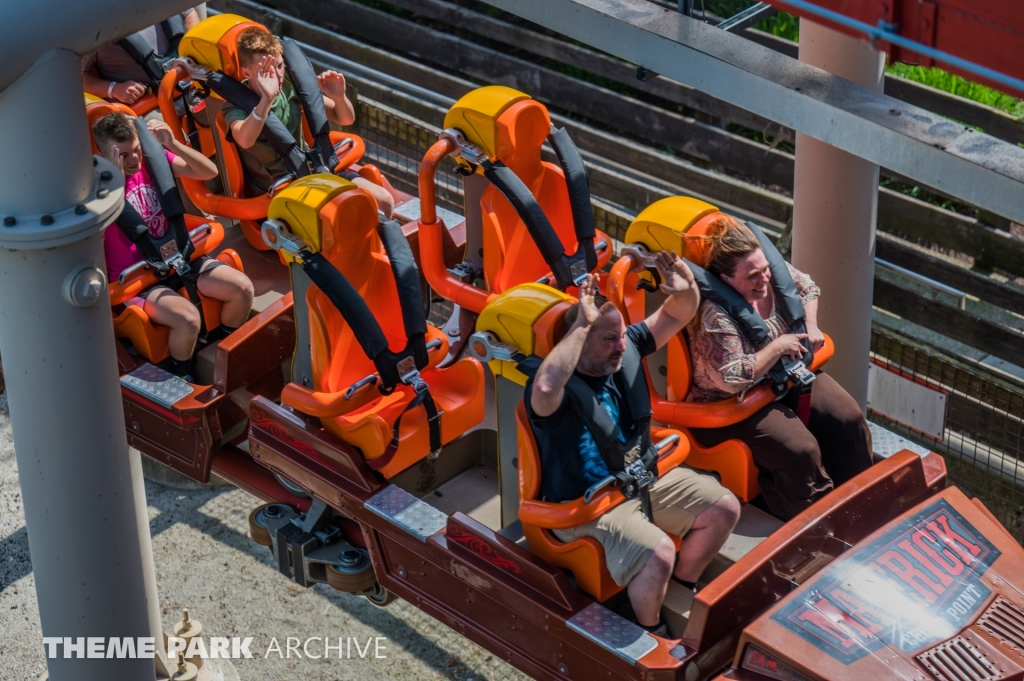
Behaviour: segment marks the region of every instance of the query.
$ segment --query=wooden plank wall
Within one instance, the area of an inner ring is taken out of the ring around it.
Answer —
[[[214,6],[249,16],[264,14],[277,30],[296,39],[455,99],[480,83],[498,82],[522,89],[555,108],[554,122],[568,130],[585,155],[594,195],[635,214],[655,200],[678,193],[698,196],[780,230],[791,220],[792,202],[786,191],[792,184],[793,156],[722,129],[725,119],[760,126],[763,120],[660,76],[644,84],[635,79],[633,66],[568,42],[487,16],[443,0],[388,0],[398,10],[415,10],[421,23],[349,0],[223,0]],[[878,256],[957,288],[986,303],[1019,314],[1024,313],[1024,289],[985,274],[991,268],[1024,277],[1024,240],[973,218],[880,187]],[[968,344],[998,356],[1012,358],[1009,349],[1024,341],[1024,334],[1003,319],[989,320],[972,300],[965,312],[937,298],[909,290],[898,296],[888,295],[896,284],[882,280],[875,300],[880,306],[933,330],[949,334],[951,319],[961,326],[956,336]],[[510,44],[531,54],[624,84],[658,99],[647,101],[621,93],[497,49]],[[359,89],[370,97],[438,126],[445,110],[363,82]],[[906,240],[909,236],[974,258],[974,270]],[[486,45],[461,37],[467,32],[479,37]],[[981,120],[985,112],[971,111],[972,120]],[[460,29],[439,30],[438,23]]]

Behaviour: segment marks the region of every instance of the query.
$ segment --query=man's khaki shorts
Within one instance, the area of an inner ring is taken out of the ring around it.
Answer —
[[[699,472],[684,465],[666,473],[650,488],[650,492],[654,523],[649,522],[642,513],[640,498],[626,501],[592,522],[573,528],[552,531],[561,541],[568,542],[583,536],[591,536],[603,546],[608,571],[617,585],[626,586],[642,569],[656,546],[666,534],[680,538],[688,532],[699,515],[729,492],[713,476]]]

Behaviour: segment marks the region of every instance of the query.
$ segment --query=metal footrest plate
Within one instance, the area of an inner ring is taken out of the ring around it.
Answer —
[[[194,391],[194,387],[182,379],[147,362],[120,379],[122,385],[166,407],[170,407]]]
[[[657,640],[643,629],[601,605],[597,603],[592,603],[566,621],[569,627],[628,661],[634,664],[657,647]]]
[[[869,422],[869,427],[872,438],[872,447],[876,455],[887,459],[897,452],[907,448],[923,457],[931,451],[877,424]]]
[[[444,513],[417,498],[395,485],[389,485],[368,500],[365,507],[424,540],[447,526],[448,515]]]

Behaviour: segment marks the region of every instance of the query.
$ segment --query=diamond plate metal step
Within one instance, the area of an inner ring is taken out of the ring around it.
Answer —
[[[655,638],[643,629],[601,605],[597,603],[592,603],[566,621],[569,627],[626,660],[634,664],[657,647],[658,643]]]
[[[133,391],[142,395],[166,407],[171,407],[183,398],[194,392],[194,387],[182,379],[147,362],[120,379],[121,384]]]
[[[448,515],[424,502],[395,485],[389,485],[365,502],[365,507],[404,529],[414,534],[424,541],[447,525]]]

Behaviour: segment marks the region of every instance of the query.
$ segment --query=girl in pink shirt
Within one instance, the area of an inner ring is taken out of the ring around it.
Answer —
[[[126,200],[145,221],[152,236],[161,238],[170,227],[160,204],[159,194],[145,166],[135,128],[131,120],[124,113],[113,113],[99,119],[92,130],[101,153],[121,169],[125,177]],[[200,313],[191,302],[166,286],[157,284],[125,304],[140,306],[153,322],[170,328],[168,343],[172,372],[191,380],[193,354],[201,325]],[[247,319],[254,295],[251,281],[242,273],[230,267],[218,267],[221,263],[205,256],[191,263],[200,273],[196,282],[197,289],[204,296],[223,301],[219,338],[227,335]],[[146,126],[163,147],[175,177],[208,180],[217,176],[216,165],[202,154],[177,141],[165,121],[151,120]],[[115,281],[126,268],[144,259],[137,248],[117,226],[112,225],[105,230],[104,243],[108,277]]]
[[[141,164],[136,172],[125,176],[125,199],[139,214],[148,225],[150,233],[155,237],[160,237],[165,234],[169,226],[160,204],[158,192],[144,164]],[[106,229],[104,236],[104,248],[106,257],[108,278],[111,281],[116,280],[124,270],[144,259],[137,248],[119,228]],[[165,150],[165,154],[172,167],[177,156],[172,152]]]

